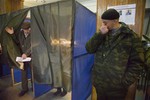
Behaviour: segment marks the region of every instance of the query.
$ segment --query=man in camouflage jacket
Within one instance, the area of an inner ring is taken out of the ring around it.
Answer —
[[[144,57],[142,45],[140,38],[124,23],[120,23],[119,20],[119,13],[114,9],[109,9],[103,13],[101,17],[103,22],[99,32],[96,32],[92,38],[86,43],[86,48],[88,53],[95,53],[95,59],[94,66],[92,72],[92,77],[93,85],[95,86],[97,94],[97,100],[124,100],[127,93],[128,87],[135,82],[136,82],[139,77],[141,71],[142,71],[144,64]]]

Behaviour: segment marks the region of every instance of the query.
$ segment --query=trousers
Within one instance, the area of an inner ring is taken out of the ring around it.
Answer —
[[[24,70],[21,70],[21,74],[22,88],[23,91],[28,91],[28,71],[29,73],[28,69],[30,68],[31,74],[32,77],[32,74],[30,62],[24,62]],[[31,81],[32,83],[32,79],[31,77]]]

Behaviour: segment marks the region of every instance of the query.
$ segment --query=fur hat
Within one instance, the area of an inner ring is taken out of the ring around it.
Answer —
[[[23,29],[29,29],[30,27],[30,22],[23,22],[23,23],[21,27]]]
[[[118,12],[114,9],[109,9],[107,10],[102,14],[101,19],[110,20],[119,19],[120,16]]]

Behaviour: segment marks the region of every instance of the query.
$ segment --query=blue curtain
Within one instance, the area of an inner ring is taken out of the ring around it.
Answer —
[[[95,32],[96,30],[96,14],[93,13],[83,6],[77,2],[76,3],[75,21],[74,32],[74,38],[73,61],[73,72],[72,89],[72,100],[86,100],[89,96],[91,93],[92,86],[91,81],[91,73],[92,67],[94,60],[94,55],[87,54],[85,47],[86,42],[90,39]]]

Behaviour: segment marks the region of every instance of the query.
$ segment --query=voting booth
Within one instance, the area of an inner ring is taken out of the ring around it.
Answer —
[[[91,79],[91,72],[94,59],[94,55],[91,55],[86,52],[85,45],[88,40],[92,37],[96,30],[96,15],[83,6],[77,2],[71,0],[67,1],[61,1],[25,9],[15,12],[9,14],[5,14],[0,16],[0,22],[3,23],[0,27],[1,34],[0,34],[3,38],[7,37],[7,43],[1,42],[6,51],[5,53],[11,62],[15,62],[12,64],[17,66],[15,59],[16,55],[18,56],[20,55],[15,51],[15,47],[17,47],[14,42],[9,35],[5,32],[4,28],[7,26],[13,26],[16,31],[20,30],[21,23],[26,19],[28,12],[30,12],[31,32],[31,46],[32,52],[31,56],[32,60],[31,61],[32,65],[31,71],[29,68],[29,73],[28,78],[33,80],[32,87],[33,85],[33,97],[37,97],[42,95],[47,92],[56,87],[64,87],[67,91],[72,93],[71,100],[86,100],[90,96],[92,88]],[[19,68],[14,66],[12,72],[14,84],[21,82],[21,73]],[[13,55],[11,54],[13,49]],[[6,41],[4,38],[3,41]],[[9,44],[8,42],[9,39]],[[10,50],[11,47],[11,52]]]

